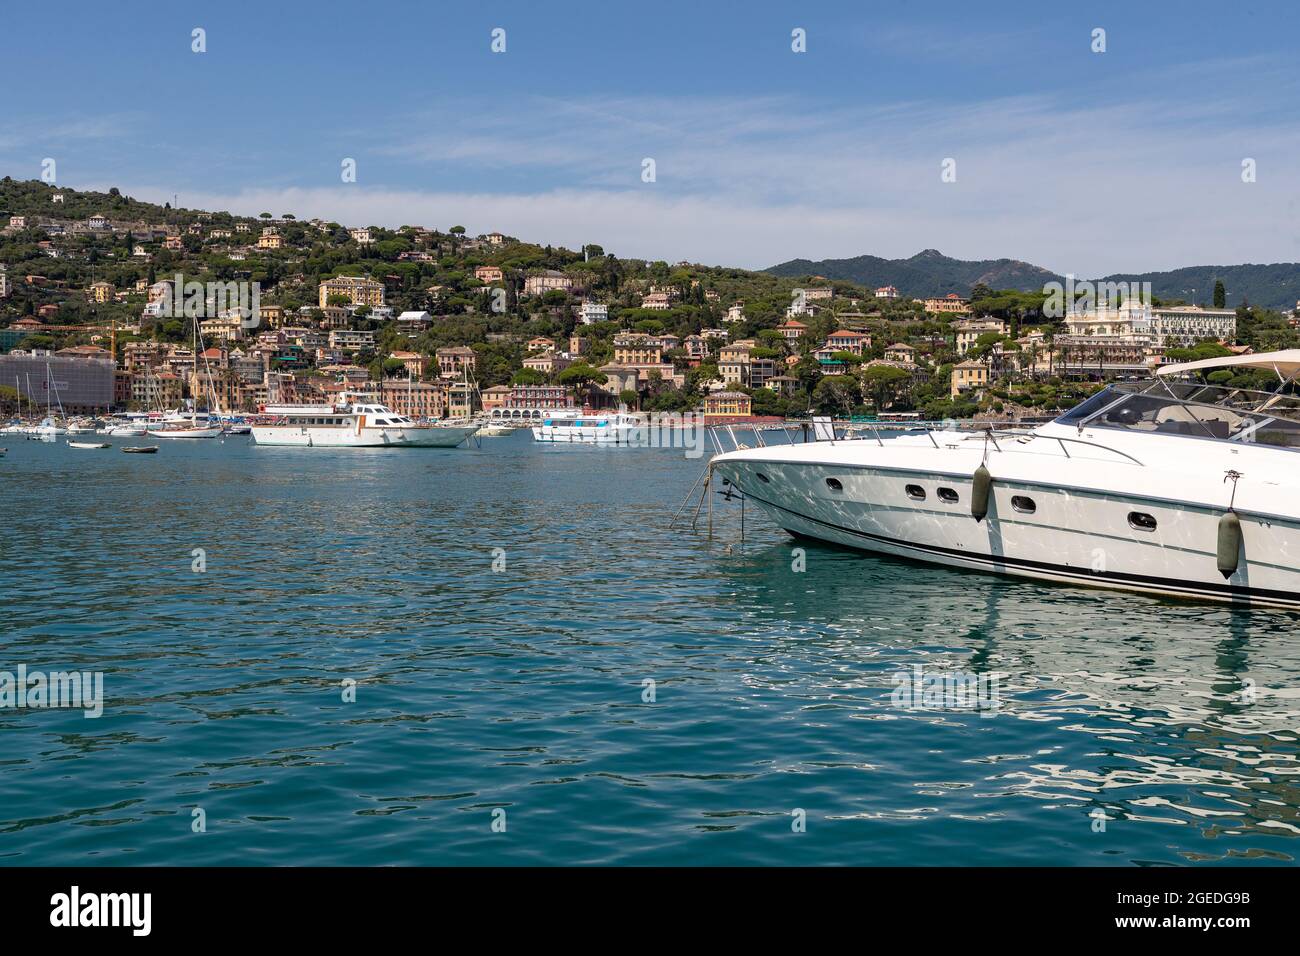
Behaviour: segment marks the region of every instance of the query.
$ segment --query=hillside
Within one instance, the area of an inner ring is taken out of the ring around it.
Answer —
[[[744,391],[758,415],[867,414],[872,410],[918,410],[932,420],[1032,407],[1039,413],[1070,406],[1093,387],[1042,371],[1040,344],[1014,335],[1042,323],[1040,286],[1058,277],[1031,264],[1008,259],[967,262],[930,250],[897,262],[866,256],[834,263],[795,262],[767,271],[620,258],[594,244],[578,250],[536,244],[493,232],[471,237],[461,225],[382,227],[299,219],[281,209],[245,216],[140,203],[115,191],[93,192],[0,179],[0,264],[5,267],[0,302],[0,353],[12,349],[113,349],[136,407],[149,406],[160,386],[152,370],[181,361],[196,329],[210,346],[231,408],[256,409],[275,393],[319,404],[344,375],[384,388],[401,382],[390,402],[411,401],[416,378],[429,390],[436,416],[450,410],[454,386],[469,371],[480,390],[500,385],[556,385],[600,408],[617,401],[647,411],[698,410],[717,391]],[[981,283],[996,291],[970,303],[976,313],[1006,320],[1007,332],[961,346],[956,313],[930,312],[912,296],[964,295]],[[1239,319],[1237,339],[1258,350],[1294,347],[1300,336],[1283,315],[1258,310]],[[198,303],[198,314],[163,311],[149,299],[155,282],[175,277],[205,285],[213,304]],[[995,347],[1003,348],[996,387],[953,392],[951,368],[974,351],[992,362]],[[230,320],[215,287],[256,285],[261,310],[252,329]],[[1280,285],[1269,298],[1294,297],[1293,267],[1241,266],[1243,284],[1265,269]],[[1199,272],[1188,270],[1154,291],[1173,298]],[[200,386],[172,377],[171,408]],[[875,299],[875,287],[897,285],[903,297]]]
[[[952,291],[967,297],[975,284],[982,283],[994,289],[1015,289],[1021,291],[1040,291],[1045,283],[1062,277],[1026,262],[1010,259],[968,261],[951,258],[933,249],[927,249],[909,258],[893,260],[867,255],[852,258],[815,261],[795,259],[764,270],[776,276],[799,278],[815,275],[857,283],[870,288],[893,285],[903,294],[920,298],[944,296]]]
[[[1271,264],[1246,264],[1226,266],[1192,266],[1166,272],[1151,272],[1139,274],[1117,274],[1105,277],[1107,281],[1151,282],[1153,296],[1162,299],[1181,299],[1190,301],[1194,298],[1203,305],[1209,302],[1216,279],[1223,281],[1228,294],[1226,304],[1232,308],[1244,303],[1280,310],[1292,310],[1300,298],[1300,263],[1275,263]]]
[[[955,292],[965,297],[977,282],[992,288],[1039,292],[1047,281],[1064,281],[1062,276],[1032,264],[1012,259],[969,261],[954,259],[930,249],[906,259],[893,260],[867,255],[850,258],[816,261],[797,259],[768,268],[767,272],[781,277],[802,278],[814,275],[861,284],[869,288],[892,285],[905,295],[923,298]],[[1244,302],[1273,309],[1291,310],[1300,298],[1300,263],[1192,266],[1164,272],[1118,273],[1106,276],[1100,281],[1150,281],[1153,295],[1159,299],[1193,301],[1208,304],[1216,279],[1222,279],[1228,292],[1227,305],[1234,307]]]
[[[198,218],[198,212],[190,210],[174,210],[169,207],[130,198],[113,189],[107,192],[77,190],[61,186],[53,187],[38,181],[23,181],[5,177],[0,182],[0,219],[7,221],[10,216],[41,216],[83,220],[93,215],[103,215],[116,219],[165,224],[186,224]],[[51,202],[54,194],[63,195],[62,203]]]

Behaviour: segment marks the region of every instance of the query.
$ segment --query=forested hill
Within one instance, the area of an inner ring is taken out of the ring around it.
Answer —
[[[892,260],[870,255],[816,262],[798,258],[765,270],[781,277],[800,277],[816,275],[858,283],[871,288],[893,285],[903,294],[918,298],[937,297],[953,292],[965,297],[979,283],[998,289],[1016,289],[1022,291],[1040,291],[1046,282],[1063,278],[1050,271],[1023,261],[1008,259],[971,261],[955,259],[932,249],[927,249],[909,258]]]
[[[892,260],[870,255],[818,261],[795,259],[765,270],[776,276],[795,278],[818,276],[858,283],[870,288],[893,285],[903,294],[919,298],[936,297],[952,292],[966,297],[978,282],[992,288],[1040,292],[1047,281],[1064,281],[1062,276],[1030,263],[1011,259],[969,261],[950,258],[934,250],[926,250],[909,258]],[[1102,281],[1151,282],[1153,295],[1161,300],[1181,300],[1209,305],[1216,280],[1222,280],[1228,293],[1227,306],[1234,307],[1246,303],[1281,310],[1292,310],[1300,298],[1300,263],[1192,266],[1164,272],[1118,273],[1103,277]]]

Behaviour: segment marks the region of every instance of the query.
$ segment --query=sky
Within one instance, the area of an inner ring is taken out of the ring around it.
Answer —
[[[453,225],[573,248],[593,242],[620,256],[760,269],[793,258],[906,257],[929,247],[962,259],[1013,258],[1079,276],[1249,262],[1300,261],[1300,4],[1289,2],[1072,3],[826,2],[543,2],[220,1],[9,4],[3,10],[6,91],[0,133],[0,174],[37,179],[48,157],[65,187],[106,189],[194,208],[321,217],[350,225]],[[356,182],[342,181],[345,159],[355,160]],[[496,29],[504,30],[504,53],[491,49]],[[205,52],[195,52],[194,30],[204,30]]]

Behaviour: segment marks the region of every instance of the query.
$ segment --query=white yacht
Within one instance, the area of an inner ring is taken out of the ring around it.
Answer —
[[[950,566],[1062,582],[1249,604],[1300,608],[1300,396],[1282,393],[1300,374],[1300,349],[1165,366],[1155,380],[1111,385],[1049,424],[1018,432],[939,431],[744,449],[716,456],[710,465],[721,479],[794,535]],[[1259,392],[1175,380],[1181,374],[1221,368],[1271,370],[1281,381],[1277,392]]]
[[[148,436],[153,438],[168,439],[212,439],[221,437],[223,433],[222,424],[209,416],[192,412],[187,415],[170,415],[164,418],[161,427],[150,425],[147,429]]]
[[[40,424],[35,426],[29,430],[29,434],[49,437],[67,434],[69,430],[59,423],[57,419],[52,416],[47,416]]]
[[[646,424],[639,416],[622,411],[610,413],[585,413],[575,410],[564,410],[549,414],[531,429],[535,441],[542,442],[612,445],[626,445],[646,442],[649,433]]]
[[[483,437],[504,437],[514,433],[520,426],[516,426],[504,423],[500,420],[488,419],[482,419],[477,422],[479,426],[479,430],[478,434]]]
[[[128,423],[110,423],[103,428],[99,429],[99,433],[113,437],[143,437],[147,432],[147,427],[143,425]]]
[[[273,424],[254,424],[251,429],[255,442],[266,445],[316,447],[457,447],[478,430],[478,425],[450,425],[418,423],[392,411],[382,404],[342,404],[338,405],[269,405],[263,413],[276,419]]]
[[[103,422],[97,430],[97,434],[113,437],[141,437],[145,435],[150,423],[146,414],[135,412],[127,412],[114,416]]]

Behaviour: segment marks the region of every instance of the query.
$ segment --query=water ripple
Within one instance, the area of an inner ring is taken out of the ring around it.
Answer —
[[[452,453],[339,454],[258,448],[240,440],[165,448],[158,456],[91,455],[44,443],[14,443],[4,461],[0,669],[84,669],[104,672],[106,709],[97,721],[66,710],[0,709],[0,861],[15,864],[555,864],[1292,864],[1300,847],[1300,659],[1294,617],[984,577],[807,545],[807,571],[792,572],[792,543],[750,511],[742,544],[736,507],[714,503],[715,538],[670,531],[666,525],[703,465],[668,452],[539,447],[517,436]],[[924,672],[997,676],[997,712],[899,709],[897,674]],[[206,551],[207,572],[191,571],[194,548]],[[504,549],[506,569],[493,572],[493,548]]]

